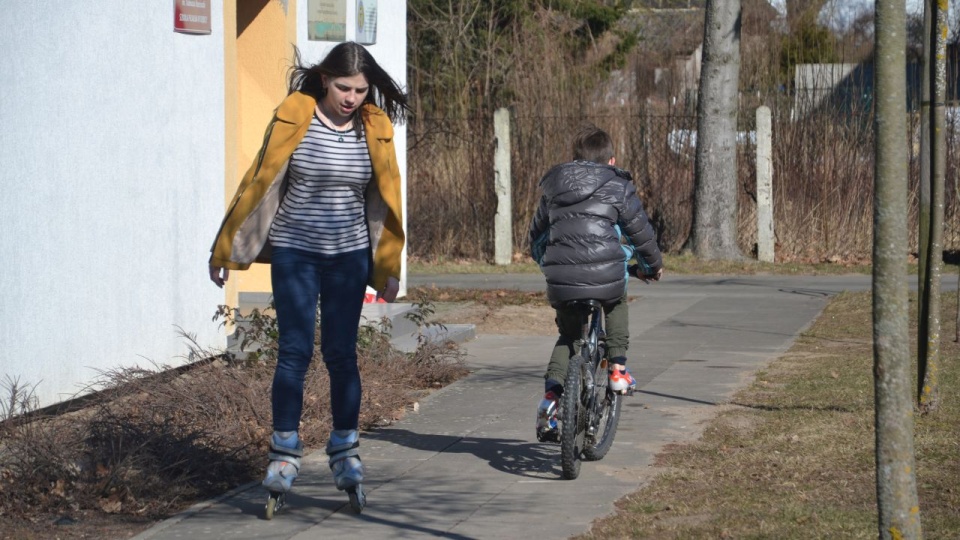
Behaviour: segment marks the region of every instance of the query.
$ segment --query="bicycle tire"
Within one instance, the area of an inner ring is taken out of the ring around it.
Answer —
[[[583,401],[582,374],[584,363],[581,356],[577,355],[570,358],[564,385],[564,391],[561,397],[561,435],[560,440],[562,477],[569,480],[576,479],[580,473],[581,459],[586,432],[586,412],[582,406]]]
[[[586,445],[583,451],[583,459],[589,461],[596,461],[602,459],[609,451],[615,438],[622,406],[622,396],[609,390],[608,383],[594,385],[600,405],[592,413],[600,417],[598,421],[598,432],[594,439],[595,443]],[[599,373],[595,380],[607,380],[607,373]],[[594,422],[593,417],[589,421]]]

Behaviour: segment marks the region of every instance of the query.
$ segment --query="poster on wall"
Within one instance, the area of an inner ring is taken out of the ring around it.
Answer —
[[[211,8],[210,4],[212,0],[174,0],[174,32],[197,34],[211,34]]]
[[[308,39],[314,41],[332,41],[337,42],[346,40],[346,0],[308,0]]]
[[[377,31],[377,0],[357,0],[357,36],[356,41],[361,44],[367,45],[376,43]]]

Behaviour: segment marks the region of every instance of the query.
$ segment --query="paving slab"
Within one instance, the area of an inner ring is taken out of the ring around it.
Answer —
[[[869,288],[869,276],[806,277],[678,276],[649,286],[631,285],[631,293],[640,297],[631,303],[631,368],[641,390],[625,400],[620,426],[612,449],[601,462],[583,462],[580,478],[569,482],[560,478],[559,445],[537,442],[534,435],[535,409],[543,390],[542,374],[555,338],[540,336],[481,335],[463,345],[473,374],[421,400],[418,409],[393,425],[361,434],[361,452],[367,471],[368,506],[360,516],[350,511],[345,494],[335,491],[322,451],[309,454],[288,505],[272,522],[262,518],[265,493],[254,483],[176,516],[137,536],[141,539],[202,538],[294,538],[304,540],[338,537],[373,539],[402,538],[564,538],[588,531],[593,521],[614,511],[614,501],[642,487],[655,473],[652,458],[668,444],[698,438],[705,423],[753,373],[784,352],[821,311],[832,294]],[[410,284],[543,290],[541,275],[413,276]]]

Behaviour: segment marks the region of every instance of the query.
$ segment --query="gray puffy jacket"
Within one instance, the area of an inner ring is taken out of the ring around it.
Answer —
[[[628,172],[612,166],[582,161],[576,161],[555,166],[546,173],[540,182],[543,195],[530,228],[530,242],[534,258],[540,263],[547,282],[548,299],[555,308],[571,300],[593,299],[606,303],[615,301],[622,297],[626,289],[625,253],[616,224],[635,249],[641,273],[651,276],[662,268],[662,259],[654,231],[636,193],[636,189]]]

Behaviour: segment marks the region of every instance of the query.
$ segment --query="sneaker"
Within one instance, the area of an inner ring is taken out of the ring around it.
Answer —
[[[559,442],[559,437],[558,421],[557,417],[559,406],[559,397],[554,391],[547,391],[538,405],[536,430],[537,440],[541,442]]]
[[[636,381],[629,372],[627,368],[622,369],[624,370],[612,370],[609,379],[609,388],[614,392],[629,395],[635,391],[636,387]]]

